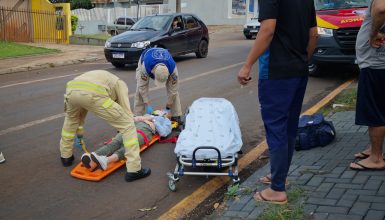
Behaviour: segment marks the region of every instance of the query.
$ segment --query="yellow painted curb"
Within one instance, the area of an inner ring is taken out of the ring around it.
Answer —
[[[185,214],[189,213],[207,198],[213,193],[227,183],[228,183],[228,176],[219,176],[212,179],[204,184],[194,192],[190,195],[186,197],[169,210],[161,215],[158,219],[163,220],[182,219]],[[239,172],[249,165],[258,158],[261,154],[267,150],[267,144],[265,139],[263,142],[258,145],[246,154],[240,159],[238,164]],[[354,80],[349,80],[341,85],[329,94],[319,102],[315,105],[302,114],[314,114],[321,108],[328,103],[337,95],[351,84]]]

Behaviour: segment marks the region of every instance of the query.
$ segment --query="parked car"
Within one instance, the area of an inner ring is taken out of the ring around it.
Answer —
[[[114,36],[122,33],[128,30],[136,23],[137,19],[138,18],[130,17],[119,17],[112,23],[114,24],[102,25],[100,27],[101,31],[105,31],[111,35],[112,36]]]
[[[132,26],[130,30],[110,38],[106,41],[104,51],[107,61],[112,63],[116,67],[122,67],[126,64],[130,64],[137,63],[143,50],[149,47],[159,47],[168,49],[173,56],[191,53],[195,53],[198,58],[203,58],[207,56],[208,51],[209,37],[208,30],[203,21],[193,14],[181,13],[175,13],[171,14],[167,14],[148,16],[144,17]],[[173,28],[172,24],[174,20],[177,20],[177,27]]]
[[[260,27],[260,21],[259,23],[258,18],[254,17],[247,21],[247,22],[244,26],[243,32],[246,38],[246,39],[250,39],[254,36],[255,37],[259,31]]]

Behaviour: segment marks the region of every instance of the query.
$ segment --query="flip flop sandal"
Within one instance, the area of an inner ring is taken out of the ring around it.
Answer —
[[[359,154],[354,156],[358,159],[365,159],[369,157],[370,155],[366,153],[362,152],[356,153]]]
[[[262,202],[266,203],[275,204],[282,205],[287,204],[288,200],[287,199],[280,201],[266,199],[262,194],[261,192],[256,192],[256,194],[252,197],[258,202]]]
[[[362,165],[359,161],[357,162],[353,162],[353,164],[355,164],[359,166],[360,167],[362,168],[351,167],[350,165],[350,169],[358,171],[385,171],[385,167],[379,168],[373,168],[367,167],[364,165]]]
[[[266,184],[271,184],[271,178],[270,177],[266,175],[266,176],[261,177],[259,180],[261,183]],[[289,184],[289,183],[287,180],[285,183],[285,186],[288,186]]]
[[[360,155],[355,156],[356,159],[365,159],[369,157],[370,155],[366,153],[362,152],[358,152],[360,153],[356,153]],[[383,157],[385,161],[385,154],[383,154]]]

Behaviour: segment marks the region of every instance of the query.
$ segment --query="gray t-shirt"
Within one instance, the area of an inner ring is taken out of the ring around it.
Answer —
[[[365,68],[380,69],[385,69],[385,46],[378,48],[374,48],[370,46],[369,41],[369,36],[371,31],[372,25],[372,17],[371,12],[373,0],[371,0],[367,13],[358,34],[356,44],[356,52],[357,62],[360,68],[361,69]],[[384,29],[384,23],[382,30]]]

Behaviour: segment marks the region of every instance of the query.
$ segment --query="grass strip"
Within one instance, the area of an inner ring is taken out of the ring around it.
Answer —
[[[112,37],[110,36],[112,35],[106,34],[93,34],[91,35],[74,35],[74,37],[83,38],[97,39],[100,40],[106,40]]]
[[[354,111],[356,106],[356,102],[357,90],[356,88],[348,88],[343,91],[339,94],[329,103],[318,111],[321,113],[325,116],[329,116],[337,112],[352,111]]]
[[[282,205],[269,204],[264,210],[257,218],[257,220],[285,220],[302,219],[303,217],[304,210],[303,199],[300,199],[306,196],[305,190],[301,188],[297,187],[292,189],[287,192],[289,200],[288,204]]]
[[[56,49],[50,49],[41,47],[37,47],[20,44],[12,42],[0,41],[0,59],[11,58],[27,56],[34,55],[40,55],[45,54],[56,53],[60,51]]]

